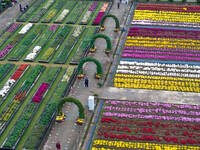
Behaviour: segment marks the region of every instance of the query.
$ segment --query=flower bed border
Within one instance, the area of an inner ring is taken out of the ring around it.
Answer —
[[[55,31],[52,32],[52,33],[45,43],[43,45],[40,50],[39,50],[37,54],[34,58],[33,60],[28,60],[24,59],[23,61],[28,62],[34,62],[36,58],[40,53],[45,46],[49,41],[51,38],[55,33],[59,27],[59,24],[57,28]],[[40,42],[38,41],[33,48],[29,53],[33,51],[34,47],[38,45],[37,44]],[[43,37],[45,35],[44,33]],[[41,38],[42,38],[42,37],[41,36]]]
[[[13,34],[23,25],[18,23],[19,25],[6,39],[0,44],[0,48]],[[6,32],[10,29],[8,27],[8,30]],[[2,36],[5,32],[1,35]],[[13,26],[15,24],[14,22]],[[12,27],[11,25],[10,27]]]
[[[36,20],[38,21],[34,20],[31,20],[28,22],[33,23],[37,23],[43,16],[49,9],[49,8],[53,6],[56,1],[57,0],[53,0],[55,1],[45,10],[43,14],[41,14],[41,16]],[[39,10],[37,14],[41,11]],[[33,16],[34,17],[36,14]],[[48,1],[47,0],[47,2],[48,2]],[[31,17],[31,19],[32,19],[32,18]]]
[[[25,72],[26,72],[30,65],[28,65],[28,66],[23,72],[20,77],[19,79],[18,77],[18,79],[13,85],[9,91],[9,92],[2,100],[1,102],[0,100],[0,106],[2,104],[9,94],[11,90],[12,92],[13,89],[21,78],[22,78]],[[15,71],[17,71],[18,67],[14,72],[9,79],[14,75]],[[20,66],[20,65],[19,64],[19,66]],[[9,104],[10,104],[10,103],[9,102]],[[7,108],[7,107],[6,106],[6,108]],[[2,111],[2,113],[3,113],[3,112]]]
[[[53,63],[60,64],[64,64],[68,58],[71,53],[71,52],[80,38],[80,37],[84,31],[85,29],[85,27],[83,27],[82,31],[75,41],[73,45],[66,56],[63,62],[56,61]],[[71,35],[65,45],[65,46],[59,54],[57,58],[59,57],[65,48],[69,41],[71,37]],[[73,34],[75,32],[71,33]],[[75,31],[75,30],[74,29],[74,31]]]
[[[82,56],[81,56],[80,60],[86,56],[89,52],[89,47],[90,43],[88,41],[88,45],[83,52]],[[70,60],[70,65],[78,65],[79,62],[74,62],[73,59],[77,52],[76,50],[76,52],[73,57],[71,61]],[[96,27],[96,29],[93,35],[95,35],[99,30],[100,29]],[[83,43],[81,42],[82,43],[78,46],[81,47],[79,46]],[[78,50],[80,48],[76,49]],[[86,34],[87,34],[87,33],[86,32]]]
[[[9,119],[9,120],[5,122],[4,129],[0,131],[0,135],[2,135],[2,134],[6,128],[7,126],[10,122],[17,111],[20,106],[20,105],[23,101],[29,92],[30,92],[31,88],[27,91],[27,92],[23,99],[22,99],[16,109],[15,109],[13,113]],[[6,111],[8,107],[13,101],[15,97],[15,94],[7,106],[2,113],[2,114]],[[17,92],[20,91],[21,88],[25,82],[24,80],[24,82],[21,86]],[[28,65],[26,69],[24,71],[26,71],[29,67],[31,65]],[[38,77],[42,74],[40,73]],[[21,74],[26,73],[24,72]],[[34,85],[33,83],[32,87]],[[36,80],[38,79],[37,77]]]
[[[94,13],[98,7],[99,6],[99,2],[96,3],[98,3],[96,7],[88,19],[89,20],[85,23],[80,23],[82,19],[80,20],[79,24],[82,25],[87,25],[92,17]],[[88,7],[88,10],[86,12],[90,9]],[[94,2],[96,2],[95,0]],[[90,6],[91,6],[91,5],[90,4]],[[85,14],[84,13],[84,15],[85,15]],[[82,18],[83,18],[83,17],[82,16]]]
[[[44,63],[49,63],[49,62],[54,55],[57,50],[65,39],[68,34],[70,31],[72,27],[70,26],[67,32],[63,38],[60,42],[58,46],[56,48],[53,53],[49,58],[49,59],[45,61],[46,60],[41,60],[40,58],[39,62]],[[52,44],[54,42],[53,40]],[[49,45],[48,49],[50,47]],[[57,34],[58,35],[60,32]],[[61,28],[61,30],[62,30],[62,29]],[[55,40],[55,39],[54,38],[54,40]]]
[[[51,83],[48,88],[45,92],[41,100],[38,104],[38,105],[32,115],[27,124],[21,133],[21,134],[15,144],[12,148],[14,150],[21,139],[21,138],[24,134],[24,133],[32,120],[38,110],[39,106],[41,105],[42,101],[48,92],[54,82],[58,75],[61,69],[61,68],[60,66],[54,78],[51,82]],[[24,112],[25,112],[30,103],[33,102],[32,100],[34,96],[39,89],[43,82],[42,82],[36,91],[33,95],[29,102],[18,119],[19,120]],[[9,136],[14,129],[14,126],[13,128],[8,136]],[[4,144],[6,141],[5,139],[2,145],[4,145]],[[46,77],[45,75],[44,80]],[[46,76],[48,74],[47,72]],[[3,148],[3,147],[4,146],[0,147]],[[44,69],[44,66],[43,67]]]
[[[19,39],[18,40],[15,44],[6,55],[3,56],[5,57],[0,58],[0,60],[4,60],[5,58],[13,49],[21,40],[33,27],[34,25],[33,23],[32,25],[29,29],[24,35],[23,33],[23,36]],[[5,48],[5,47],[4,46],[4,48]]]
[[[0,80],[0,83],[10,71],[14,66],[16,64],[12,64],[11,66],[4,75]]]
[[[11,61],[18,61],[28,49],[37,38],[43,31],[46,27],[47,26],[46,24],[43,28],[32,41],[27,47],[25,50],[25,51],[22,52],[20,56],[16,59],[9,58],[8,60]]]
[[[38,8],[35,8],[35,10],[32,13],[29,14],[28,17],[25,20],[23,20],[19,18],[21,17],[24,13],[22,13],[21,15],[19,15],[19,17],[15,20],[19,22],[25,22]],[[32,7],[38,0],[35,0],[35,2],[30,5],[29,8]],[[41,6],[45,2],[45,0],[42,1]],[[25,13],[26,13],[26,12]]]
[[[74,8],[78,1],[74,2],[76,3],[70,8],[72,9],[69,9],[69,11],[67,15],[65,15],[65,17],[60,21],[54,21],[54,23],[60,23],[61,24],[66,18],[70,13],[73,8]],[[70,2],[70,1],[69,0],[69,2]],[[61,11],[61,13],[62,13],[62,12]]]
[[[68,21],[67,20],[66,24],[75,24],[82,13],[87,5],[88,5],[88,2],[84,1],[82,2],[86,2],[85,5],[80,12],[74,22]],[[77,9],[73,10],[76,11],[76,10]],[[80,4],[79,3],[79,5],[80,5]],[[72,12],[72,14],[73,14],[73,13]],[[68,20],[69,20],[69,19],[68,18]]]
[[[109,4],[108,5],[108,6],[105,11],[102,17],[107,14],[108,14],[113,4],[113,2],[108,1]],[[98,25],[96,26],[100,25],[100,22],[97,24],[92,23],[92,25]],[[98,14],[97,12],[97,15],[95,17],[93,21],[95,20]],[[103,2],[106,3],[107,1]],[[102,6],[103,6],[103,5],[102,4]]]
[[[56,109],[52,115],[51,120],[50,118],[49,123],[45,129],[45,130],[38,143],[35,149],[37,149],[42,148],[42,147],[46,140],[46,137],[50,131],[50,128],[51,130],[53,124],[55,121],[57,113],[57,111]],[[74,69],[72,76],[70,78],[67,86],[61,97],[64,97],[65,93],[67,96],[68,92],[69,94],[70,88],[73,84],[76,79],[77,69]],[[66,70],[61,79],[58,85],[57,84],[57,88],[61,82],[62,79],[64,75],[67,71],[68,70]],[[46,106],[42,113],[40,117],[43,115],[46,108]],[[35,126],[37,126],[38,122],[39,124],[40,119],[39,118]],[[56,91],[55,89],[54,93]],[[54,94],[51,96],[52,97]]]

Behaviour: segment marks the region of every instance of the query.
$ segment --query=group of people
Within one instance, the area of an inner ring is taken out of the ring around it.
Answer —
[[[120,0],[117,4],[118,10],[120,7],[120,3],[122,3],[122,0]],[[129,1],[128,0],[124,0],[127,2],[125,2],[128,6]]]
[[[23,8],[21,4],[19,4],[20,10],[22,12],[23,12],[29,8],[29,6],[27,5],[24,7]]]

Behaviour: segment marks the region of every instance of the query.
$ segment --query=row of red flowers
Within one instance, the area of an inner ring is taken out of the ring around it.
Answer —
[[[182,139],[181,137],[181,139],[177,137],[171,137],[161,136],[163,137],[156,136],[146,135],[138,136],[123,134],[118,134],[118,135],[113,133],[103,132],[98,132],[97,135],[100,136],[104,136],[106,138],[113,138],[128,140],[129,138],[129,140],[146,141],[154,141],[159,142],[163,141],[177,143],[188,144],[186,143],[193,144],[199,144],[200,142],[200,140],[196,139],[198,140],[189,139],[191,138],[186,139]]]
[[[101,123],[113,123],[117,125],[120,124],[128,125],[145,126],[151,126],[149,127],[155,126],[157,128],[161,127],[162,128],[179,128],[183,129],[183,128],[195,130],[200,130],[200,124],[196,125],[189,124],[185,124],[181,123],[182,124],[170,123],[166,123],[158,121],[143,121],[127,120],[118,119],[108,118],[103,118],[102,116],[101,121]]]

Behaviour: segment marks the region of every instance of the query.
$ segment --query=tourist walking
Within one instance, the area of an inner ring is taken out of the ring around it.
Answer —
[[[119,1],[117,4],[119,10],[120,5]]]
[[[85,87],[88,87],[88,81],[89,83],[87,76],[85,79]]]
[[[58,141],[57,140],[56,147],[57,149],[60,150],[61,148],[60,142]]]

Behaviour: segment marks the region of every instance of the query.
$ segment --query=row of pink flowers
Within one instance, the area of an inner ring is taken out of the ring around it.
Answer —
[[[194,53],[200,53],[200,50],[186,49],[182,49],[172,48],[168,48],[154,47],[144,47],[130,46],[126,46],[125,45],[124,50],[146,50],[153,51],[151,50],[156,51],[160,51],[164,52],[162,51],[175,52],[179,52]]]
[[[180,123],[182,124],[178,123],[179,124],[175,123],[169,123],[157,121],[153,120],[155,121],[139,121],[127,119],[116,119],[112,118],[102,117],[101,119],[101,123],[106,123],[107,125],[107,123],[119,125],[123,125],[138,126],[140,127],[145,126],[153,127],[154,126],[156,128],[160,128],[171,129],[180,128],[182,130],[186,129],[193,130],[197,131],[200,130],[200,124],[193,124],[195,125],[190,124],[186,124]]]
[[[163,56],[155,55],[151,55],[145,54],[147,55],[143,54],[144,55],[136,54],[122,54],[121,58],[122,57],[127,58],[133,58],[148,59],[159,59],[172,60],[187,61],[200,61],[200,58],[185,57],[177,56]]]
[[[196,118],[184,117],[181,116],[177,117],[171,116],[167,116],[151,115],[147,115],[135,114],[137,115],[132,114],[120,113],[104,112],[103,115],[107,117],[112,117],[127,118],[131,119],[135,118],[144,119],[152,119],[159,120],[174,121],[189,122],[198,122],[198,123],[200,122],[200,118]]]
[[[44,83],[43,82],[34,96],[33,99],[34,102],[40,102],[42,99],[44,94],[47,90],[50,84]]]
[[[7,32],[11,32],[11,33],[17,28],[21,25],[17,23],[14,24],[9,28]]]
[[[192,110],[192,109],[196,110],[200,110],[200,105],[194,105],[194,106],[187,104],[188,105],[184,104],[179,104],[181,105],[167,103],[163,103],[155,102],[157,103],[147,102],[136,102],[124,101],[120,101],[114,100],[116,101],[111,100],[107,100],[106,103],[106,104],[117,105],[132,106],[143,106],[147,107],[151,106],[158,107],[170,108],[175,107],[181,109],[187,109]]]
[[[200,54],[196,54],[186,53],[180,53],[168,52],[154,51],[145,51],[131,50],[124,50],[123,53],[128,53],[128,54],[132,53],[139,54],[145,54],[160,55],[168,55],[177,56],[181,56],[196,57],[200,57]]]
[[[13,45],[12,45],[8,44],[0,53],[0,58],[2,58],[15,46]]]
[[[134,112],[145,113],[150,113],[154,112],[155,113],[170,114],[177,114],[191,116],[200,116],[200,112],[192,111],[186,112],[188,111],[182,110],[174,110],[159,108],[152,108],[154,109],[149,108],[145,109],[146,108],[134,108],[120,107],[116,106],[118,107],[110,106],[105,106],[104,109],[107,110],[113,111],[124,112],[129,112],[136,113]]]
[[[88,10],[92,12],[95,10],[98,4],[98,2],[93,2],[91,6],[90,6]]]
[[[56,31],[56,30],[58,27],[59,26],[54,24],[52,25],[51,26],[48,30],[51,31]]]

